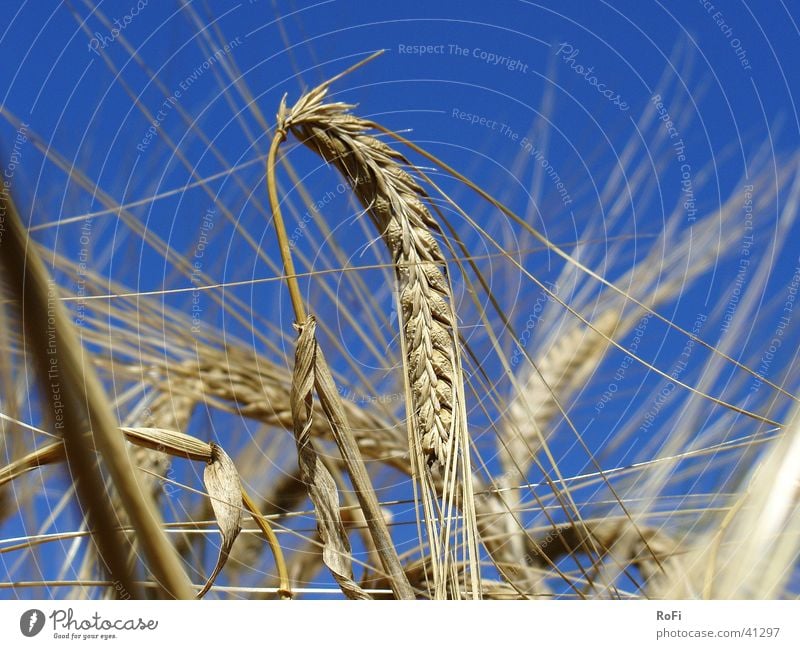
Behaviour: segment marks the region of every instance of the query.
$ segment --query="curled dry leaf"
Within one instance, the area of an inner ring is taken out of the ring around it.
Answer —
[[[125,427],[120,429],[128,441],[141,448],[147,448],[173,456],[208,463],[204,472],[204,481],[222,537],[218,561],[211,575],[197,597],[203,597],[211,587],[227,560],[234,542],[238,536],[245,507],[244,497],[238,473],[232,460],[220,446],[200,440],[195,437],[176,431],[158,428],[133,428]],[[65,461],[65,450],[63,442],[56,442],[40,448],[5,466],[0,468],[0,487],[26,473],[42,466]],[[279,545],[265,520],[259,517],[251,502],[248,507],[273,550],[280,571],[284,567]],[[282,575],[282,592],[289,593],[288,580]],[[91,438],[87,435],[87,441],[91,444]]]
[[[192,460],[209,462],[212,458],[212,446],[194,437],[180,432],[157,428],[134,428],[124,427],[120,429],[128,441],[137,446]],[[0,469],[0,486],[30,471],[46,465],[60,463],[66,459],[64,445],[60,441],[40,447]],[[86,443],[91,446],[92,438],[87,434]]]
[[[121,431],[129,442],[139,447],[150,449],[173,456],[198,461],[210,462],[213,457],[213,447],[208,443],[180,432],[157,428],[136,428],[122,427]],[[37,449],[5,466],[0,469],[0,486],[27,472],[42,466],[61,462],[66,459],[63,442],[56,442]],[[86,438],[87,444],[91,445],[92,438],[87,434]]]
[[[211,443],[212,456],[204,471],[204,481],[220,531],[222,538],[218,559],[215,568],[196,598],[202,598],[209,590],[228,559],[232,546],[240,532],[244,505],[242,501],[241,486],[238,473],[232,460],[220,446]]]
[[[323,545],[322,558],[346,596],[351,599],[372,599],[353,579],[350,543],[340,515],[338,490],[333,478],[318,456],[309,433],[312,424],[313,406],[313,391],[316,377],[317,347],[315,335],[316,325],[313,317],[309,317],[306,322],[297,326],[300,332],[297,344],[291,392],[292,396],[291,402],[294,433],[297,445],[300,473],[315,509],[319,534]]]

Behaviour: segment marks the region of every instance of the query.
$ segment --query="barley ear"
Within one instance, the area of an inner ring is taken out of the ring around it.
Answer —
[[[461,502],[463,520],[462,533],[469,558],[472,597],[479,597],[480,583],[477,561],[477,529],[471,485],[470,453],[458,333],[446,260],[436,238],[441,232],[425,203],[431,199],[407,169],[411,164],[398,152],[371,135],[376,125],[351,113],[352,104],[325,102],[330,80],[304,94],[289,110],[283,104],[278,114],[277,139],[290,132],[341,172],[372,220],[392,256],[397,282],[397,299],[402,326],[401,334],[408,413],[409,446],[423,509],[430,546],[435,588],[434,597],[461,596],[461,586],[454,581],[453,563],[456,501]],[[429,470],[438,466],[444,475],[441,492],[437,493]]]

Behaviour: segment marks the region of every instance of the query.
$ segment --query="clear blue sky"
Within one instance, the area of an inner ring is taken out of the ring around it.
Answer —
[[[233,60],[270,126],[283,93],[293,101],[303,89],[337,73],[371,51],[386,49],[387,54],[335,85],[336,99],[360,103],[359,111],[411,136],[509,202],[556,241],[571,242],[613,205],[597,197],[631,137],[638,137],[637,120],[654,99],[660,79],[667,78],[664,119],[674,118],[683,149],[667,159],[651,209],[635,212],[618,227],[619,231],[657,232],[681,194],[685,164],[694,176],[710,164],[712,179],[686,209],[686,227],[691,226],[692,210],[712,210],[730,191],[763,142],[777,160],[800,146],[799,98],[800,3],[792,1],[621,1],[379,2],[332,0],[324,2],[192,2],[196,17],[170,0],[115,0],[101,3],[104,20],[80,0],[5,2],[1,32],[0,105],[26,125],[22,130],[0,119],[4,166],[19,145],[11,185],[35,225],[102,208],[101,202],[65,186],[63,173],[43,163],[31,145],[32,132],[122,202],[180,187],[192,179],[167,146],[167,137],[177,142],[201,177],[224,169],[187,128],[175,105],[196,119],[230,162],[244,164],[262,154],[268,143],[257,118],[234,87],[221,94],[216,73]],[[150,227],[183,251],[197,238],[208,199],[187,193],[141,213]],[[166,288],[168,271],[160,257],[123,238],[118,260],[94,260],[142,291]],[[222,282],[270,274],[260,261],[221,236],[208,269]],[[545,183],[537,209],[529,212],[530,166],[520,175],[515,164],[544,147],[563,184]],[[736,263],[725,263],[706,288],[687,295],[676,317],[687,329],[708,296],[725,294],[736,274]],[[248,197],[234,192],[235,210],[269,255],[276,251],[269,225],[248,212]],[[771,286],[777,294],[784,289],[797,262],[797,246],[791,244],[776,258]],[[310,175],[311,194],[322,199],[337,183],[316,168],[309,156],[297,155],[298,166]],[[38,236],[67,252],[79,249],[79,226],[44,229]],[[775,246],[776,208],[759,215],[759,251]],[[243,299],[287,303],[276,287],[238,292]],[[548,133],[532,132],[548,92],[552,93]],[[265,198],[259,166],[253,166],[246,181],[260,201]],[[199,35],[205,29],[228,51],[215,58]],[[757,331],[741,351],[755,352],[764,341]],[[107,223],[95,243],[107,244],[116,232]],[[670,338],[663,367],[680,348]],[[710,326],[703,336],[713,343],[722,332]],[[250,130],[246,134],[234,120],[241,110]],[[155,72],[164,88],[156,87],[142,63]],[[341,243],[355,255],[362,241]],[[286,310],[278,325],[289,328],[291,318]],[[136,50],[136,59],[125,49],[123,38]],[[661,333],[649,352],[668,339]],[[151,117],[132,105],[131,94]],[[217,317],[209,304],[203,317]]]

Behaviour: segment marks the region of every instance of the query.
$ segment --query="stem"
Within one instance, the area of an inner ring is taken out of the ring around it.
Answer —
[[[270,547],[274,557],[279,576],[279,588],[278,592],[282,599],[293,599],[293,594],[291,589],[288,571],[282,550],[277,537],[268,522],[259,512],[257,507],[243,487],[241,493],[242,499],[246,509],[249,511],[253,519],[259,527],[264,535]]]
[[[286,135],[285,131],[277,130],[270,146],[267,163],[267,188],[282,260],[286,276],[286,280],[297,323],[307,320],[291,252],[291,248],[287,234],[284,220],[280,209],[275,178],[275,164],[278,150]]]

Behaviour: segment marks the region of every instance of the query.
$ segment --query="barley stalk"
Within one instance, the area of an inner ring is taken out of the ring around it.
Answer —
[[[465,540],[471,560],[475,561],[477,532],[472,493],[463,380],[452,294],[445,258],[435,236],[440,230],[425,203],[430,198],[413,176],[403,169],[410,164],[400,153],[369,134],[378,128],[376,124],[351,114],[352,105],[338,102],[325,103],[329,85],[337,76],[305,94],[290,108],[282,101],[278,115],[276,141],[281,141],[290,132],[341,172],[372,220],[390,252],[395,269],[402,334],[401,338],[409,404],[409,444],[416,475],[425,483],[426,468],[439,467],[444,472],[443,507],[440,530],[431,525],[437,510],[429,489],[423,485],[422,499],[431,543],[437,547],[433,562],[436,597],[446,597],[449,591],[447,582],[452,579],[448,556],[456,480],[460,471],[462,480]],[[479,597],[479,578],[477,566],[473,564],[471,589],[473,597]],[[300,301],[295,285],[292,302]]]

